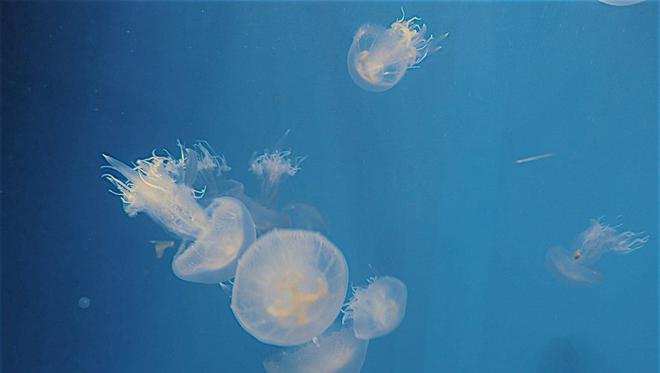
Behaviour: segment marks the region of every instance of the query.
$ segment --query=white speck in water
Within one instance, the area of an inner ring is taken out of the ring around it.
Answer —
[[[86,309],[90,306],[91,302],[91,300],[87,297],[81,297],[78,301],[78,306],[82,309]]]

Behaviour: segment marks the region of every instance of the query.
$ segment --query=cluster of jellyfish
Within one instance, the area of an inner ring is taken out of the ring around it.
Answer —
[[[290,204],[282,209],[276,209],[277,188],[285,178],[296,175],[304,158],[293,157],[291,151],[276,148],[254,158],[248,170],[261,180],[261,193],[256,197],[249,196],[240,182],[225,178],[230,169],[223,156],[216,155],[207,143],[199,142],[188,148],[180,143],[178,159],[166,151],[136,161],[130,166],[108,155],[103,155],[107,163],[104,168],[109,171],[102,176],[115,186],[111,191],[120,197],[125,211],[130,217],[143,212],[177,238],[180,242],[171,264],[174,275],[183,280],[207,284],[219,284],[230,293],[232,311],[242,328],[261,342],[280,347],[262,363],[267,372],[359,372],[365,360],[369,340],[391,333],[401,322],[405,314],[407,291],[403,281],[388,276],[370,279],[366,287],[354,287],[352,297],[346,302],[348,287],[348,266],[342,253],[323,233],[323,218],[313,206],[302,204]],[[153,241],[158,258],[175,242]]]

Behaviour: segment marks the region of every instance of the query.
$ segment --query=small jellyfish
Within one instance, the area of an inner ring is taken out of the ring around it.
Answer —
[[[367,288],[355,288],[353,295],[347,306],[344,321],[352,318],[354,335],[360,339],[370,339],[386,335],[396,329],[405,316],[407,297],[407,289],[404,283],[398,279],[390,276],[371,279]]]
[[[603,255],[609,253],[622,254],[628,254],[640,248],[648,241],[649,237],[645,234],[628,231],[618,232],[619,226],[612,227],[607,225],[600,220],[592,219],[589,227],[581,233],[578,239],[577,247],[574,251],[570,252],[560,247],[553,247],[548,250],[546,257],[551,268],[561,277],[577,284],[589,285],[599,283],[602,279],[602,274],[590,267]]]
[[[81,297],[80,299],[79,297],[78,304],[79,308],[84,309],[88,309],[91,304],[91,300],[87,297]]]
[[[378,92],[388,90],[398,83],[404,75],[407,69],[415,68],[430,54],[440,49],[438,42],[447,37],[448,32],[436,39],[431,35],[426,36],[427,28],[425,24],[420,24],[421,18],[413,17],[406,20],[404,13],[401,18],[396,20],[388,29],[377,25],[365,25],[359,28],[354,37],[348,55],[348,68],[350,76],[356,84],[367,91]]]
[[[296,175],[300,170],[300,166],[305,158],[300,156],[292,157],[292,152],[289,150],[280,150],[277,148],[271,152],[267,151],[253,159],[249,167],[249,171],[258,177],[262,179],[262,185],[260,198],[260,202],[266,206],[270,206],[273,204],[283,177]]]
[[[267,373],[305,373],[309,372],[328,373],[359,373],[365,360],[369,341],[355,338],[350,327],[331,327],[314,341],[298,347],[291,347],[282,349],[266,359],[263,364]]]
[[[219,283],[230,279],[234,276],[237,258],[256,240],[255,226],[247,209],[239,200],[229,197],[218,197],[206,209],[209,213],[209,218],[196,240],[190,243],[183,243],[172,261],[172,269],[175,275],[183,280],[201,283]]]
[[[252,244],[239,260],[233,287],[231,309],[242,327],[249,333],[262,342],[281,346],[292,346],[308,342],[328,328],[339,314],[348,287],[348,269],[343,255],[329,240],[320,234],[301,230],[280,230],[276,229],[265,234]]]

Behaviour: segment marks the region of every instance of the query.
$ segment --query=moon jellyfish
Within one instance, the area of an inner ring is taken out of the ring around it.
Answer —
[[[252,244],[239,260],[233,287],[231,309],[242,327],[257,339],[265,343],[282,346],[291,346],[306,343],[329,327],[339,313],[348,287],[348,269],[343,255],[329,240],[320,234],[301,230],[272,230],[262,236]]]
[[[232,277],[238,256],[256,239],[255,229],[250,214],[241,202],[233,198],[221,197],[212,199],[206,207],[202,203],[206,190],[206,186],[195,190],[194,185],[199,185],[200,180],[211,182],[230,169],[222,157],[213,155],[206,143],[199,142],[192,148],[184,148],[180,143],[181,159],[175,159],[168,153],[161,155],[153,153],[151,157],[137,160],[133,168],[107,155],[104,155],[109,168],[121,174],[122,178],[109,174],[102,175],[117,188],[115,194],[119,195],[129,216],[144,212],[167,230],[183,240],[178,252],[175,256],[172,265],[175,274],[183,280],[206,283],[219,283]]]
[[[404,13],[401,18],[392,23],[388,29],[377,25],[364,25],[360,27],[354,36],[348,55],[347,63],[350,76],[357,85],[367,91],[378,92],[388,90],[398,83],[408,69],[416,68],[430,54],[442,48],[437,43],[447,37],[448,32],[437,38],[427,34],[427,28],[425,24],[420,24],[421,18],[413,17],[406,20]]]
[[[609,253],[622,254],[628,254],[640,248],[647,242],[649,237],[645,234],[628,231],[618,232],[619,226],[612,227],[605,224],[600,220],[592,219],[589,227],[581,233],[578,239],[577,247],[574,251],[570,252],[560,247],[553,247],[547,251],[547,259],[552,269],[563,278],[578,284],[596,284],[602,280],[602,274],[590,267],[603,255]]]
[[[359,373],[365,360],[369,341],[355,338],[350,327],[336,328],[331,327],[322,334],[317,340],[298,347],[285,348],[269,357],[264,361],[263,365],[267,373],[305,373],[309,372],[328,373]]]
[[[405,315],[407,298],[407,289],[404,283],[398,279],[390,276],[386,276],[370,280],[369,285],[365,288],[355,288],[352,298],[348,304],[345,319],[352,319],[354,333],[357,338],[362,339],[370,339],[386,335],[396,329],[403,319]]]
[[[239,200],[229,197],[218,197],[206,209],[209,213],[209,218],[196,240],[190,243],[183,243],[172,261],[172,269],[176,276],[184,280],[202,283],[218,283],[231,279],[234,275],[236,267],[236,260],[245,249],[256,240],[255,226],[247,209]]]

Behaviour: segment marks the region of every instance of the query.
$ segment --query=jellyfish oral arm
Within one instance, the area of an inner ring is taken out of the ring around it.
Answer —
[[[319,277],[316,279],[318,290],[313,293],[304,293],[300,290],[301,278],[297,277],[288,284],[288,290],[290,294],[290,299],[287,305],[281,302],[277,302],[267,307],[267,312],[272,316],[278,318],[283,318],[294,317],[300,325],[306,324],[308,320],[307,315],[307,310],[311,304],[326,298],[328,293],[327,284],[325,280]]]

